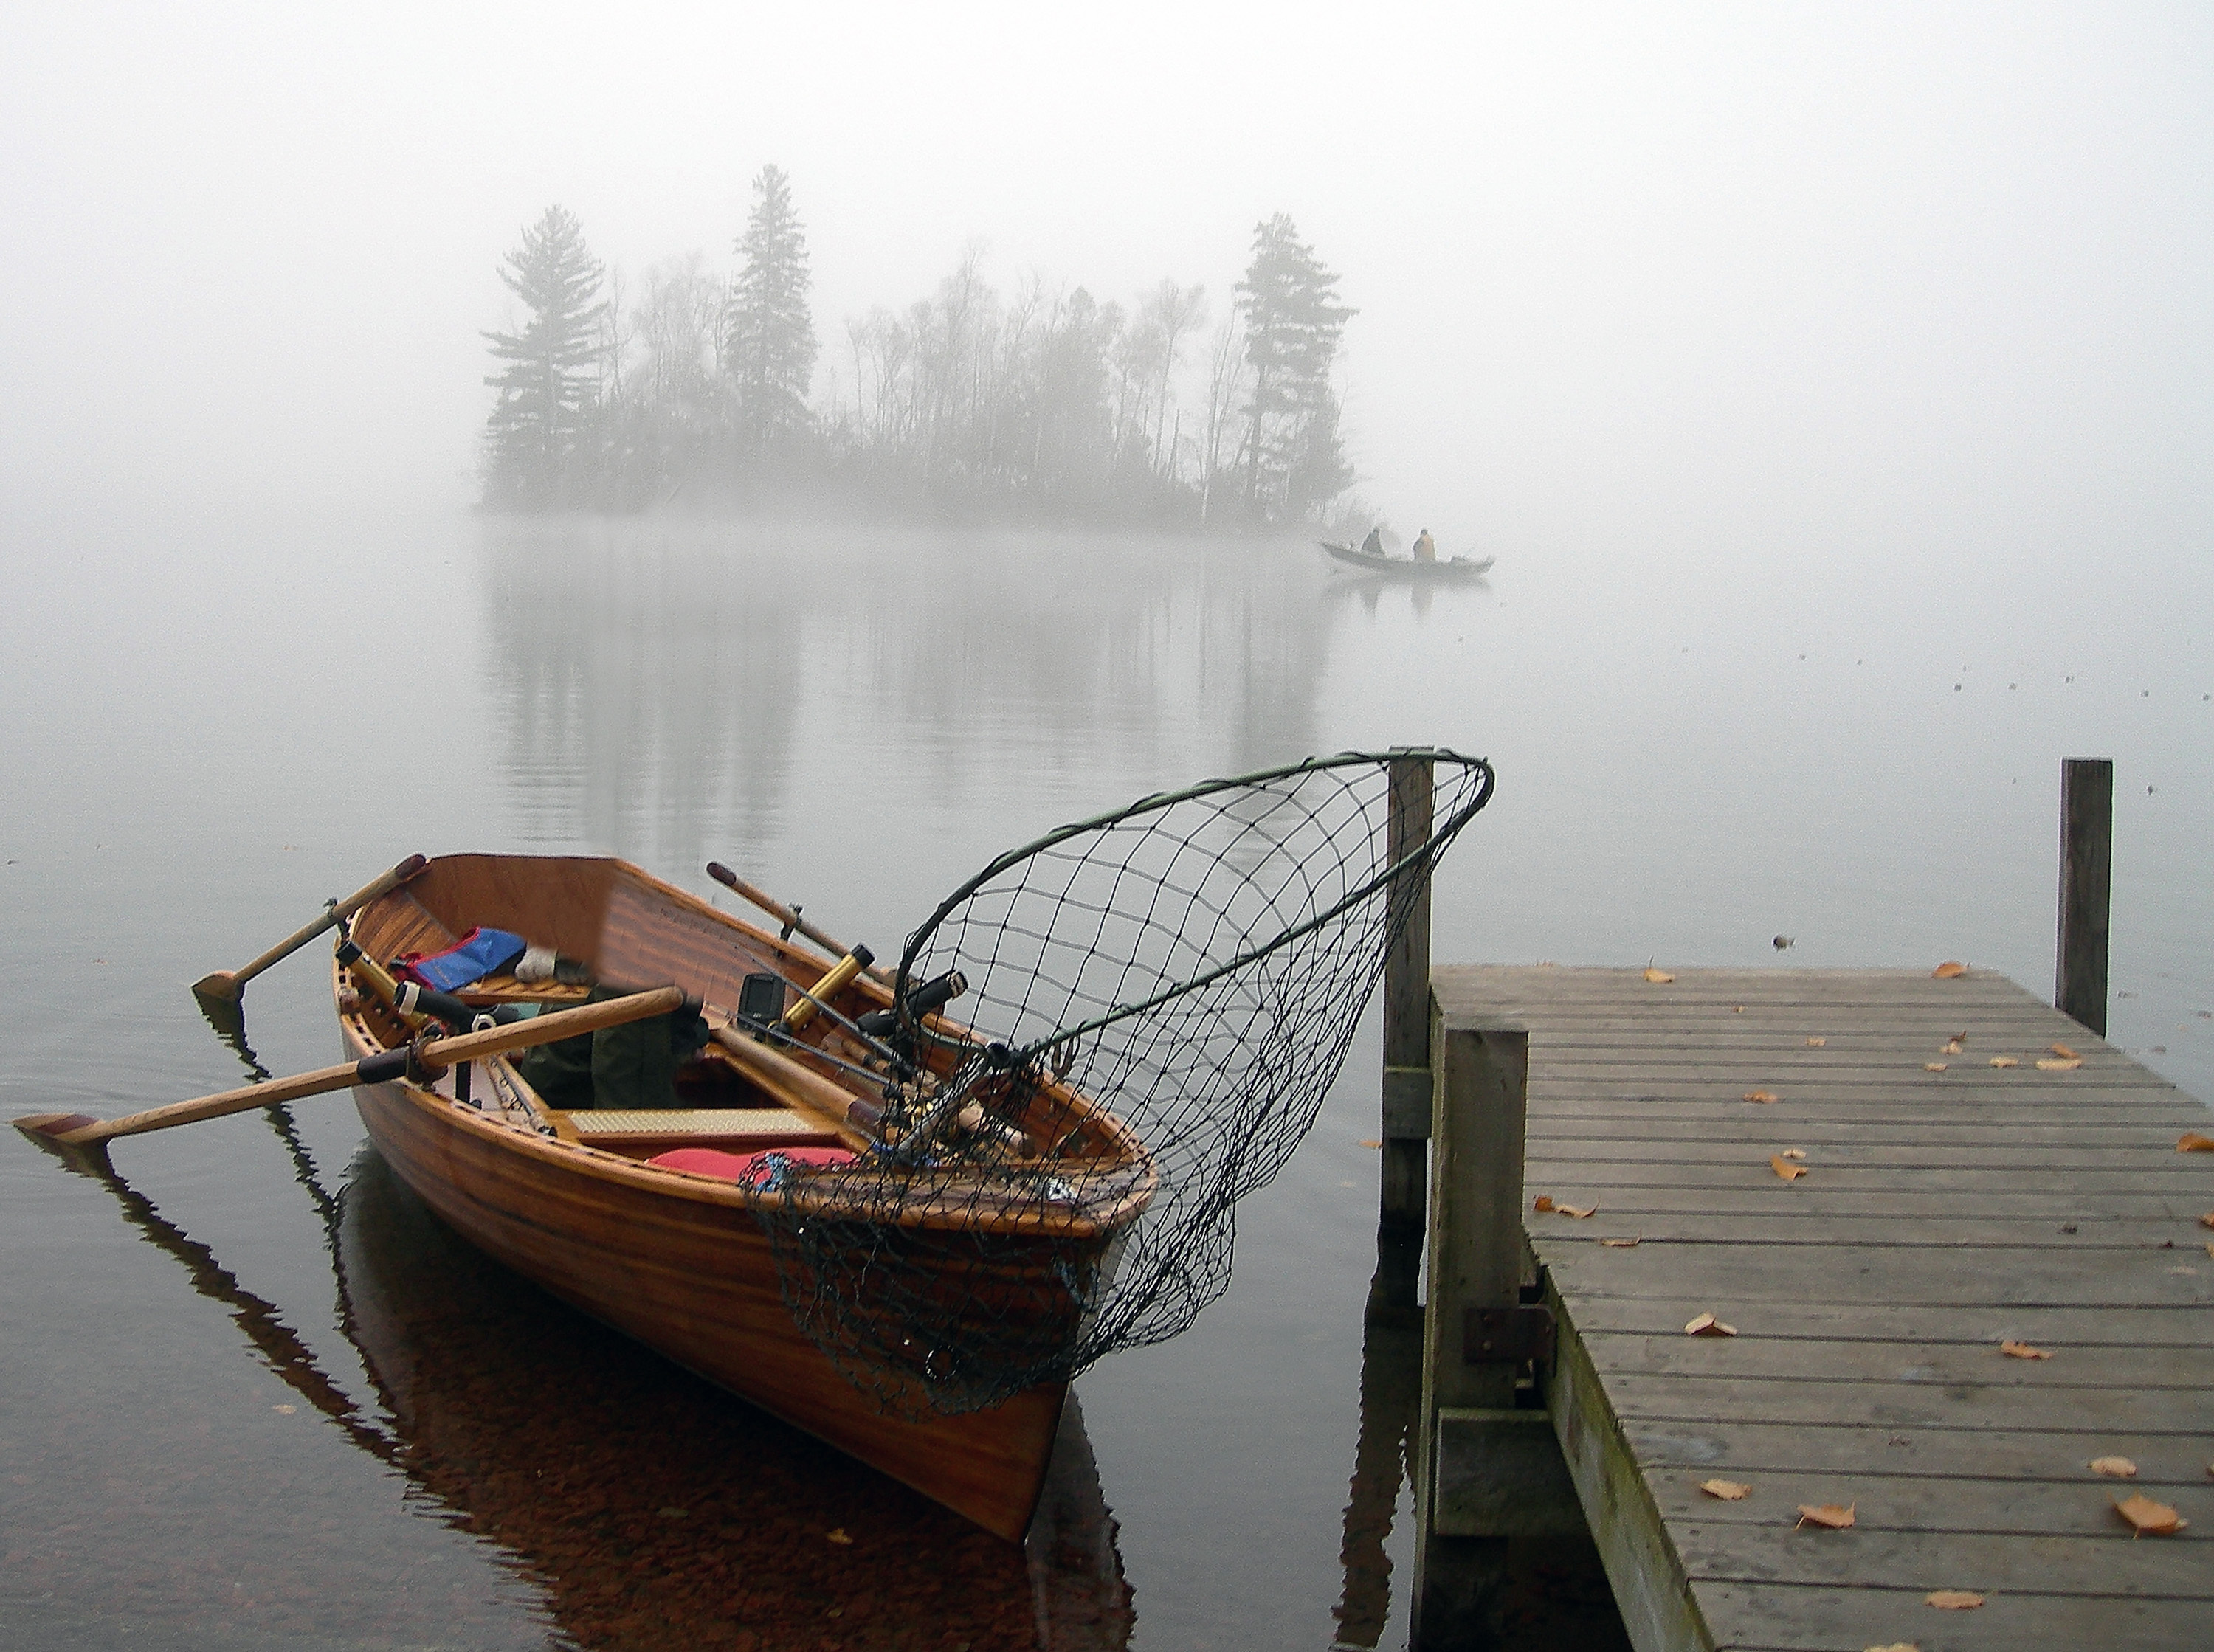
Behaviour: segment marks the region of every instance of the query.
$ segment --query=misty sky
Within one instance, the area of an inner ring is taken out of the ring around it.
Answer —
[[[479,331],[506,315],[492,268],[522,223],[559,200],[627,271],[697,247],[722,267],[763,162],[786,168],[810,231],[826,360],[853,314],[923,296],[974,240],[1003,287],[1031,271],[1122,298],[1165,276],[1207,284],[1219,319],[1257,217],[1284,210],[1345,278],[1347,425],[1365,495],[1404,531],[1431,525],[1448,551],[1610,539],[1627,555],[1749,560],[1785,546],[1884,563],[1960,556],[2149,570],[2207,561],[2214,361],[2214,9],[2178,5],[1300,8],[1296,6],[45,6],[12,8],[1,64],[0,489],[20,503],[118,497],[197,508],[464,500],[486,398]]]

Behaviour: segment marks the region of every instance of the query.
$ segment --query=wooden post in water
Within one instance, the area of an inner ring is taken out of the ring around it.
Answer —
[[[1432,1045],[1438,1076],[1430,1146],[1428,1286],[1424,1339],[1423,1397],[1416,1471],[1417,1538],[1411,1647],[1415,1652],[1490,1643],[1487,1622],[1494,1609],[1505,1539],[1526,1531],[1511,1502],[1526,1490],[1510,1461],[1531,1456],[1558,1466],[1558,1452],[1544,1412],[1514,1413],[1517,1361],[1471,1347],[1472,1314],[1489,1314],[1502,1344],[1514,1335],[1525,1247],[1522,1216],[1528,1061],[1528,1032],[1512,1021],[1448,1025],[1440,1016]],[[1473,1476],[1440,1470],[1440,1438],[1457,1430],[1469,1449],[1454,1451],[1455,1460],[1489,1460]],[[1471,1477],[1490,1505],[1471,1518],[1453,1505]]]
[[[2103,1038],[2107,1030],[2109,930],[2113,820],[2113,765],[2110,759],[2069,759],[2062,765],[2060,876],[2054,1006]]]
[[[1425,1216],[1426,1142],[1431,1134],[1432,1085],[1429,1045],[1430,887],[1425,875],[1407,899],[1405,924],[1387,955],[1385,978],[1381,1112],[1382,1165],[1379,1228],[1386,1235],[1409,1239],[1421,1231]],[[1389,766],[1388,863],[1395,864],[1428,841],[1433,826],[1434,765],[1428,748],[1398,748]],[[1391,1283],[1387,1308],[1413,1308],[1415,1282],[1410,1275]]]

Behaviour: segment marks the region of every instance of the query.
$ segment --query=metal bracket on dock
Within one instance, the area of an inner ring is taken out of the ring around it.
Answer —
[[[1523,1304],[1510,1308],[1469,1308],[1465,1314],[1462,1350],[1462,1362],[1471,1365],[1502,1363],[1519,1365],[1528,1361],[1547,1365],[1552,1359],[1555,1344],[1555,1321],[1550,1308],[1541,1304]]]
[[[1381,1100],[1382,1136],[1389,1140],[1428,1140],[1432,1135],[1433,1075],[1428,1067],[1387,1066],[1384,1069]]]

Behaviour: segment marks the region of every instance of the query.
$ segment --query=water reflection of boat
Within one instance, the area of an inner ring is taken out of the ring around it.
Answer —
[[[1462,557],[1433,562],[1369,552],[1349,543],[1333,540],[1317,541],[1326,553],[1341,563],[1368,571],[1390,574],[1417,580],[1471,578],[1483,576],[1495,564],[1495,556],[1473,560]]]
[[[1025,1560],[958,1517],[704,1382],[673,1372],[660,1358],[541,1295],[446,1229],[374,1152],[363,1153],[339,1200],[335,1243],[343,1318],[405,1448],[401,1466],[468,1528],[513,1553],[548,1590],[556,1622],[585,1646],[782,1644],[824,1634],[895,1643],[902,1614],[979,1644],[1036,1645],[1055,1652],[1109,1652],[1127,1643],[1131,1616],[1114,1533],[1074,1397],[1064,1409]]]
[[[70,1163],[108,1188],[140,1236],[180,1264],[195,1291],[223,1307],[265,1367],[358,1449],[407,1478],[414,1510],[485,1539],[545,1594],[554,1645],[639,1651],[816,1644],[823,1636],[869,1644],[1037,1647],[1040,1652],[1122,1652],[1133,1621],[1115,1533],[1074,1396],[1064,1409],[1032,1533],[1023,1556],[960,1517],[698,1380],[534,1289],[446,1229],[371,1149],[358,1155],[343,1191],[333,1198],[282,1107],[268,1113],[320,1217],[332,1259],[339,1325],[358,1353],[374,1394],[351,1393],[285,1317],[101,1160]],[[384,1643],[378,1600],[361,1601],[358,1643]],[[301,1588],[322,1588],[312,1545],[299,1558]]]
[[[765,1149],[870,1145],[850,1125],[864,1104],[841,1088],[866,1052],[818,1015],[789,1055],[733,1037],[681,1081],[695,1085],[690,1113],[569,1113],[546,1106],[504,1060],[480,1064],[470,1105],[460,1105],[454,1073],[431,1085],[397,1081],[357,1088],[357,1104],[372,1139],[401,1178],[463,1237],[574,1306],[1012,1540],[1026,1530],[1052,1454],[1066,1383],[1042,1382],[996,1405],[953,1415],[893,1409],[854,1385],[799,1326],[787,1303],[774,1243],[738,1182],[657,1161],[673,1149]],[[890,1003],[890,991],[865,975],[821,988],[831,965],[615,860],[453,855],[356,915],[353,937],[371,959],[442,948],[478,924],[528,936],[620,981],[676,981],[727,1015],[749,976],[768,972],[819,991],[847,1024]],[[1152,1162],[1111,1114],[1052,1083],[1022,1090],[1021,1111],[981,1091],[984,1112],[1067,1177],[1067,1202],[1041,1210],[981,1171],[887,1218],[943,1256],[905,1311],[932,1314],[929,1335],[1052,1340],[1077,1332],[1081,1279],[1152,1197]],[[798,1221],[853,1227],[858,1244],[886,1242],[870,1222],[880,1180],[865,1158],[851,1173],[798,1181],[789,1197]],[[407,1029],[340,972],[341,1023],[355,1058],[405,1041]],[[920,1321],[906,1343],[925,1363],[933,1350]],[[934,1318],[941,1277],[949,1319]]]

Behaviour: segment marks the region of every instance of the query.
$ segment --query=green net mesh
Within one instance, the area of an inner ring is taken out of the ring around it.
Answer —
[[[1494,775],[1485,761],[1439,752],[1344,753],[1144,798],[1004,854],[945,900],[907,942],[895,992],[958,970],[969,989],[943,1019],[902,1011],[892,1039],[923,1079],[888,1089],[881,1141],[851,1165],[786,1176],[751,1194],[755,1214],[772,1238],[786,1304],[811,1339],[885,1411],[912,1417],[988,1408],[1042,1381],[1069,1379],[1109,1352],[1174,1337],[1229,1283],[1238,1200],[1271,1180],[1313,1124],[1387,958],[1439,856],[1490,796]],[[1408,783],[1427,766],[1435,788]]]

